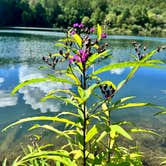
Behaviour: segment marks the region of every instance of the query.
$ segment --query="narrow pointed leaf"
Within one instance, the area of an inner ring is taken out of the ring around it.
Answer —
[[[111,125],[110,127],[111,131],[119,134],[125,137],[130,140],[132,140],[132,137],[127,133],[128,132],[124,130],[121,126],[117,125]]]
[[[140,132],[145,133],[149,133],[154,135],[161,136],[155,132],[151,130],[138,128],[135,128],[128,130],[133,133],[137,133]]]
[[[64,83],[73,84],[73,82],[69,81],[70,80],[60,78],[52,77],[48,77],[46,78],[37,78],[35,79],[27,80],[23,82],[18,85],[12,90],[11,95],[13,95],[20,89],[25,86],[29,85],[30,84],[44,82],[53,82],[51,81],[56,82],[60,82]]]
[[[34,117],[24,118],[9,125],[2,130],[2,131],[6,131],[7,129],[19,124],[32,121],[51,121],[60,122],[68,124],[75,126],[79,127],[78,126],[78,125],[74,122],[67,119],[55,117],[41,116],[37,117]]]
[[[80,47],[82,47],[82,40],[80,36],[76,33],[73,35],[73,37],[75,41],[79,46]]]
[[[97,25],[97,31],[98,41],[102,40],[101,39],[102,29],[100,25],[98,23]]]
[[[96,125],[94,125],[88,132],[86,136],[86,140],[84,141],[88,142],[98,133],[98,129]]]

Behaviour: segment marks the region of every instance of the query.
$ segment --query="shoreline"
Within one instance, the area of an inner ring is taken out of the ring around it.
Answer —
[[[131,36],[144,37],[149,37],[162,38],[166,38],[166,34],[165,31],[163,31],[159,33],[156,32],[156,34],[152,34],[144,32],[141,31],[137,34],[132,33],[131,31],[127,29],[124,32],[124,30],[120,28],[115,31],[114,29],[109,29],[107,30],[107,34],[111,36],[129,36],[133,37]],[[62,31],[66,29],[61,28],[53,28],[37,27],[29,27],[13,26],[15,27],[9,26],[2,26],[1,28],[0,26],[0,31],[3,30],[14,30],[18,31],[17,30],[21,32],[25,31],[29,31],[44,32],[54,32],[65,33]],[[162,35],[163,34],[165,35]]]

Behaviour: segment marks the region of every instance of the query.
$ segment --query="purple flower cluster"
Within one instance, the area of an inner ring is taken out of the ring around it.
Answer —
[[[73,26],[75,28],[83,28],[84,26],[81,22],[80,24],[78,23],[74,23]]]
[[[89,31],[91,32],[89,33],[93,33],[95,29],[93,28],[95,27],[91,27]]]
[[[107,38],[107,35],[104,31],[101,35],[101,38]]]
[[[79,52],[73,56],[73,57],[69,59],[69,62],[70,64],[74,62],[80,62],[85,63],[88,57],[88,55],[85,50],[79,50]]]

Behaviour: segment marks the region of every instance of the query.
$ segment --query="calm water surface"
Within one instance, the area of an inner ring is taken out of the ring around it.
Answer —
[[[49,71],[39,69],[39,66],[43,65],[42,56],[45,55],[56,52],[58,50],[54,46],[55,42],[64,34],[60,33],[29,31],[14,31],[4,30],[0,32],[0,129],[9,124],[21,118],[38,115],[53,114],[62,110],[64,106],[60,103],[51,101],[49,100],[43,103],[39,102],[41,97],[45,95],[48,90],[63,87],[63,84],[47,83],[34,84],[21,89],[15,96],[10,96],[11,90],[19,83],[25,80],[38,77],[44,77]],[[154,154],[158,154],[158,156],[166,155],[166,116],[159,116],[157,117],[153,116],[158,110],[150,108],[133,108],[131,109],[118,111],[113,113],[112,118],[114,121],[123,120],[132,120],[137,126],[155,130],[164,137],[160,138],[151,135],[139,134],[138,141],[143,150],[148,151],[147,156],[150,157],[146,160],[152,160],[153,165],[158,165],[157,161],[153,158]],[[122,90],[117,97],[134,96],[138,97],[134,100],[143,102],[146,101],[166,106],[166,70],[147,68],[141,68],[129,83]],[[129,55],[133,54],[134,50],[131,44],[132,41],[135,40],[148,47],[149,50],[157,47],[166,44],[166,38],[134,37],[136,36],[109,36],[108,41],[110,44],[110,48],[112,51],[113,57],[112,61],[108,60],[106,64],[127,60],[131,58]],[[28,140],[23,134],[26,130],[28,126],[24,124],[8,130],[6,133],[0,133],[0,160],[2,160],[5,155],[10,154],[14,156],[19,149],[19,143],[24,143]],[[102,75],[103,79],[110,79],[117,83],[125,77],[129,70],[130,69],[117,69],[119,70],[114,70]],[[166,61],[166,51],[157,54],[156,57]],[[45,135],[48,140],[50,136]],[[31,135],[28,131],[27,136]],[[69,86],[65,88],[73,88]]]

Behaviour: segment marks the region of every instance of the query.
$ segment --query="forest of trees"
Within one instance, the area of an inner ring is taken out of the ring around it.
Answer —
[[[165,0],[0,0],[0,26],[21,26],[36,27],[65,28],[72,25],[75,22],[81,22],[85,24],[88,23],[92,26],[98,23],[103,25],[109,33],[118,34],[128,34],[151,35],[159,35],[166,36],[166,5]]]

